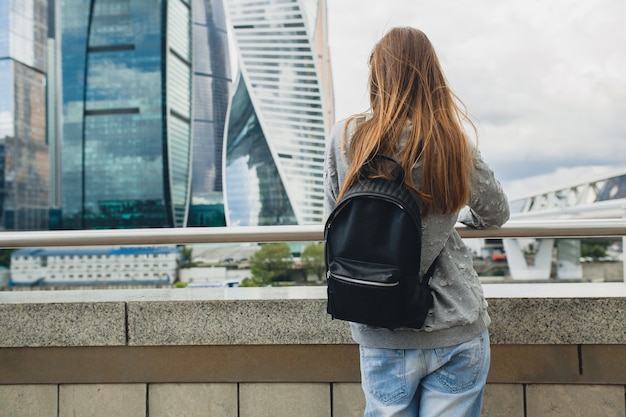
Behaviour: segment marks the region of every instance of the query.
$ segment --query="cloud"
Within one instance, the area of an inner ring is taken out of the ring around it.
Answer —
[[[479,128],[479,146],[499,177],[512,186],[540,175],[554,175],[555,180],[567,175],[581,177],[593,167],[626,167],[626,48],[620,47],[618,39],[623,39],[626,22],[626,4],[620,0],[600,0],[592,3],[563,0],[514,2],[501,2],[496,0],[427,2],[345,0],[329,3],[329,39],[333,69],[337,119],[367,109],[367,58],[376,41],[392,26],[409,25],[423,29],[434,44],[451,85],[464,102]]]

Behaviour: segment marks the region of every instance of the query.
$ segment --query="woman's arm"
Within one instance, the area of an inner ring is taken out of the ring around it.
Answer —
[[[327,217],[336,205],[336,201],[340,188],[338,170],[338,163],[343,162],[337,159],[340,152],[341,136],[343,132],[343,123],[337,123],[332,129],[330,133],[325,152],[324,167],[324,210]]]
[[[509,204],[508,199],[495,175],[488,165],[482,158],[479,151],[476,149],[474,174],[470,199],[467,206],[462,209],[459,214],[458,221],[470,227],[483,229],[501,227],[509,218]]]

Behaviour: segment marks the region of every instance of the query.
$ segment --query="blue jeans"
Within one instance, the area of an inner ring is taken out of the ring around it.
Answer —
[[[451,347],[432,349],[379,349],[360,347],[362,385],[366,400],[365,417],[480,417],[482,398],[490,363],[490,350],[488,330],[477,337],[467,342]]]

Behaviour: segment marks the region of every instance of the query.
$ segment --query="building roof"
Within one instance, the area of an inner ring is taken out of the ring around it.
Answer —
[[[13,257],[22,256],[41,257],[45,256],[49,257],[60,256],[110,255],[108,256],[129,255],[152,254],[162,254],[179,253],[180,249],[175,246],[157,246],[153,247],[69,247],[47,248],[24,248],[14,251],[11,256]]]

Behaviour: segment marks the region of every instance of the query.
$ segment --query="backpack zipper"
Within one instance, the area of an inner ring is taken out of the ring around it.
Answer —
[[[334,274],[329,271],[327,274],[327,278],[333,277],[339,280],[349,282],[355,284],[371,286],[388,287],[394,287],[399,286],[399,282],[389,283],[385,283],[375,282],[364,280],[352,278],[340,275]]]

